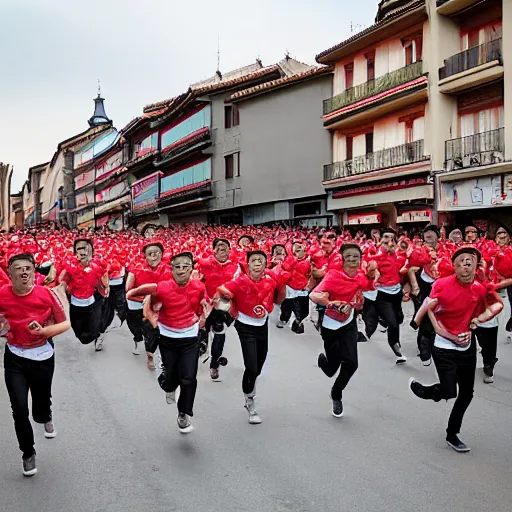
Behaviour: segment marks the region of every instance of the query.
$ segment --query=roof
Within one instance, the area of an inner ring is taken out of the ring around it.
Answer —
[[[191,84],[190,88],[195,89],[212,85],[222,80],[226,81],[235,79],[240,78],[247,75],[252,74],[264,68],[261,60],[257,60],[256,62],[246,66],[230,71],[226,73],[222,73],[218,72],[214,76],[204,80]]]
[[[316,67],[305,72],[297,74],[292,76],[288,76],[261,84],[235,93],[228,98],[226,102],[230,101],[234,102],[243,100],[267,93],[277,89],[302,82],[314,78],[332,73],[332,67],[328,66],[324,66],[320,67]]]
[[[45,162],[47,163],[40,164],[29,168],[29,172],[39,172],[44,171],[50,162]]]
[[[378,21],[373,25],[330,48],[320,53],[316,56],[316,62],[324,64],[328,64],[334,62],[330,55],[350,44],[363,39],[368,35],[385,26],[392,23],[399,17],[420,7],[425,8],[425,0],[384,0],[379,7],[379,12],[377,16]],[[380,9],[384,4],[388,4],[392,1],[393,5],[393,9],[385,10],[382,15],[382,19],[379,18]],[[394,9],[394,5],[398,6]]]

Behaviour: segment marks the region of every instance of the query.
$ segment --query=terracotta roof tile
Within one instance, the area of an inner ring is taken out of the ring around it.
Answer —
[[[225,102],[236,101],[256,96],[279,88],[297,83],[319,76],[325,75],[331,73],[333,68],[329,66],[317,67],[306,72],[282,78],[264,83],[235,93],[228,98]]]

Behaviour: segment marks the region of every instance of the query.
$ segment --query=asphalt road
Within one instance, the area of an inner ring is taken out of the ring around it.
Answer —
[[[445,445],[445,427],[451,404],[420,401],[407,390],[408,377],[415,376],[428,383],[435,380],[435,368],[423,368],[417,358],[413,332],[408,326],[403,328],[404,352],[410,361],[398,368],[381,332],[368,343],[360,343],[360,367],[344,394],[345,417],[337,419],[330,416],[330,382],[315,365],[322,341],[310,324],[302,337],[275,328],[275,317],[270,328],[270,350],[264,372],[258,382],[257,406],[264,423],[249,426],[241,390],[242,360],[236,333],[230,329],[225,353],[230,364],[221,370],[222,382],[210,382],[207,363],[200,366],[193,433],[181,436],[176,425],[176,407],[167,405],[154,376],[145,366],[145,357],[131,355],[131,338],[125,327],[108,333],[104,352],[95,354],[92,346],[84,347],[69,333],[56,340],[57,366],[54,382],[54,415],[58,437],[52,441],[44,439],[41,426],[36,425],[37,475],[29,480],[21,475],[21,455],[17,447],[5,385],[0,384],[0,512],[85,512],[174,512],[277,512],[344,511],[387,512],[478,511],[509,512],[512,507],[512,345],[499,342],[495,385],[482,384],[482,370],[477,370],[476,395],[466,417],[461,436],[473,451],[459,455]]]

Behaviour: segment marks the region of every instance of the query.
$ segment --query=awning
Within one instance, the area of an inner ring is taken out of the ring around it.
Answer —
[[[168,206],[161,208],[161,210],[169,209],[171,208],[175,208],[189,204],[195,203],[197,202],[201,202],[208,199],[212,199],[209,197],[203,197],[199,198],[196,198],[186,201]]]
[[[95,215],[98,216],[110,211],[121,206],[125,204],[129,204],[131,200],[131,195],[126,195],[111,202],[109,202],[100,206],[95,208]]]

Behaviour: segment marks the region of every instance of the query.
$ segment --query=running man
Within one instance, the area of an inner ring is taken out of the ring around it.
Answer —
[[[32,253],[23,253],[10,258],[8,265],[9,276],[12,284],[3,286],[0,290],[0,313],[3,317],[2,332],[8,327],[7,341],[4,357],[4,376],[11,404],[16,434],[22,456],[23,475],[29,477],[37,473],[34,435],[29,416],[28,396],[30,391],[32,402],[32,415],[35,422],[44,425],[44,436],[49,439],[57,437],[52,416],[51,390],[55,364],[53,338],[69,329],[71,324],[66,318],[62,305],[55,294],[48,288],[34,284],[35,262]]]
[[[458,452],[466,452],[471,449],[458,437],[461,427],[464,415],[473,398],[474,385],[477,356],[475,340],[471,333],[478,325],[487,322],[496,316],[503,308],[503,304],[491,285],[487,286],[475,280],[475,274],[481,258],[481,254],[475,247],[462,247],[455,252],[452,258],[455,274],[448,277],[440,278],[433,284],[431,293],[420,308],[414,320],[419,326],[427,313],[436,333],[432,355],[440,382],[428,387],[411,378],[409,382],[410,389],[417,397],[438,402],[444,399],[456,398],[448,423],[446,441],[448,445]]]

